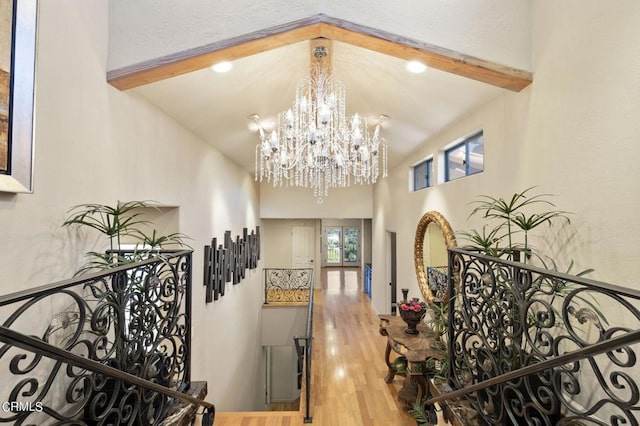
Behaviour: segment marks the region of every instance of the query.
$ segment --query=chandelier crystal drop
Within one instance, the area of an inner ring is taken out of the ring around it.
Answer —
[[[327,54],[327,47],[321,46],[312,50],[316,61],[312,65],[309,76],[298,83],[294,102],[291,108],[278,114],[275,128],[270,132],[265,131],[257,114],[250,116],[258,125],[260,142],[256,147],[255,180],[272,182],[275,187],[284,186],[308,187],[313,189],[313,195],[319,199],[328,195],[329,188],[343,188],[355,184],[374,184],[381,173],[383,178],[387,176],[387,142],[380,136],[381,124],[388,117],[381,115],[376,124],[373,134],[369,134],[367,119],[357,114],[347,118],[344,84],[329,74],[322,60]]]

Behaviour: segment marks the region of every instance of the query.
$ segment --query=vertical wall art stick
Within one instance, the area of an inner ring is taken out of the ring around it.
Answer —
[[[225,281],[230,282],[232,278],[231,259],[231,257],[225,256],[224,268],[225,276]],[[232,248],[231,231],[225,231],[224,238],[224,247],[228,253],[232,253]]]
[[[249,242],[250,246],[249,253],[249,268],[252,269],[256,268],[259,256],[258,250],[259,244],[259,236],[258,238],[259,227],[257,227],[255,232],[251,230],[251,234],[249,236]]]
[[[204,284],[206,287],[205,293],[206,297],[206,303],[212,302],[212,293],[213,289],[212,278],[212,261],[211,257],[212,253],[211,246],[204,246]]]
[[[260,248],[261,246],[260,227],[258,226],[256,226],[256,259],[259,260],[260,260],[261,252]]]
[[[225,281],[224,262],[225,250],[222,245],[218,245],[218,249],[216,251],[216,260],[215,281],[216,283],[214,289],[214,300],[218,300],[219,296],[224,296],[225,292]]]
[[[260,235],[259,226],[250,232],[247,228],[243,228],[242,237],[238,236],[233,240],[231,236],[231,231],[225,231],[223,244],[217,244],[217,238],[212,238],[211,244],[204,247],[204,283],[206,295],[205,302],[209,303],[225,295],[226,282],[231,282],[235,285],[239,284],[246,276],[246,270],[257,268],[260,257]]]
[[[241,279],[241,274],[240,267],[241,269],[240,260],[240,236],[236,236],[236,241],[232,244],[234,251],[232,259],[233,267],[233,284],[235,285],[239,283]]]
[[[211,276],[210,280],[212,283],[211,289],[209,289],[210,294],[208,296],[209,299],[211,299],[211,291],[213,294],[213,300],[217,300],[219,297],[219,289],[220,289],[218,276],[219,266],[219,254],[217,248],[217,238],[213,238],[210,246],[212,261]]]

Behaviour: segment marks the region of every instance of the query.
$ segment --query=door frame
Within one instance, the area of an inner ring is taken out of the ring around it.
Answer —
[[[388,291],[390,292],[390,303],[389,307],[391,314],[396,314],[397,308],[397,251],[396,232],[388,231],[389,252],[389,287]]]

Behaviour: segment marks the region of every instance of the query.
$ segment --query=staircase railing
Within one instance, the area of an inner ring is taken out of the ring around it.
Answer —
[[[178,399],[204,408],[203,422],[212,422],[215,411],[214,405],[186,394],[190,384],[191,251],[179,251],[95,273],[0,297],[0,341],[5,342],[0,348],[0,368],[9,371],[2,374],[4,386],[0,390],[0,400],[5,403],[0,414],[0,423],[35,424],[158,424],[167,416]]]
[[[309,290],[309,298],[308,311],[305,336],[299,337],[298,336],[294,337],[294,342],[299,361],[304,363],[303,372],[304,370],[305,408],[305,412],[304,423],[312,423],[313,419],[310,412],[311,408],[310,400],[311,396],[312,347],[313,343],[313,319],[314,291],[313,280],[311,280],[311,284]]]
[[[313,278],[313,268],[264,268],[265,278],[265,303],[272,303],[309,302],[309,289],[312,288]]]
[[[448,312],[449,384],[454,391],[426,401],[426,406],[463,396],[486,423],[493,425],[508,424],[533,424],[544,425],[567,424],[637,424],[640,411],[640,377],[637,361],[640,338],[640,291],[458,249],[449,249],[449,295]]]
[[[434,297],[434,301],[439,302],[445,299],[447,295],[448,270],[448,266],[436,266],[432,267],[427,267],[426,270],[427,278],[427,282],[428,286],[432,293]]]
[[[594,344],[580,350],[565,354],[555,358],[551,358],[529,366],[494,377],[485,380],[429,399],[425,401],[425,405],[430,406],[445,401],[454,400],[461,397],[467,397],[472,394],[479,391],[485,391],[491,387],[511,382],[526,376],[572,363],[583,360],[586,358],[618,350],[632,344],[640,342],[640,329],[601,343]]]
[[[95,377],[99,377],[104,381],[112,380],[114,384],[127,388],[127,384],[137,386],[148,391],[147,395],[161,394],[169,398],[179,399],[204,408],[202,425],[212,425],[215,413],[215,405],[194,397],[190,395],[122,371],[101,363],[86,358],[48,344],[39,339],[22,334],[0,325],[0,341],[17,348],[20,348],[34,354],[39,360],[43,357],[48,358],[69,366],[94,373]],[[38,398],[38,400],[24,401],[11,400],[6,402],[8,407],[13,407],[12,402],[17,407],[21,407],[22,414],[44,411],[50,407]],[[135,411],[127,412],[124,410],[116,415],[110,412],[110,416],[96,419],[96,424],[112,424],[113,419],[118,418],[120,423],[129,424],[130,418],[135,416]],[[71,416],[76,419],[72,424],[95,424],[93,422],[77,416]],[[147,416],[146,420],[151,420],[153,425],[164,418],[151,418]],[[65,419],[60,422],[65,424],[72,419]],[[118,408],[132,409],[133,407],[123,406]],[[78,391],[84,391],[84,389],[77,388]],[[30,396],[26,393],[22,396]],[[16,418],[9,421],[16,421]]]

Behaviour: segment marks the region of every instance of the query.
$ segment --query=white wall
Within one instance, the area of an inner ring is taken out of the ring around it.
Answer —
[[[455,231],[480,226],[480,218],[466,219],[472,208],[466,204],[480,193],[506,197],[530,186],[537,186],[536,192],[556,194],[555,201],[558,209],[572,212],[570,225],[559,233],[545,229],[531,244],[558,261],[560,268],[567,268],[573,258],[575,265],[573,271],[595,268],[589,277],[637,290],[640,224],[636,213],[640,207],[640,169],[636,166],[640,153],[640,128],[637,123],[640,112],[640,25],[640,3],[633,0],[619,0],[605,4],[597,0],[552,2],[535,0],[533,4],[533,84],[520,93],[508,93],[475,111],[429,140],[401,166],[391,172],[388,180],[376,186],[374,206],[374,265],[386,265],[385,230],[398,231],[398,282],[408,284],[411,294],[418,292],[413,264],[412,238],[421,213],[437,209],[449,219]],[[411,164],[459,137],[479,128],[485,128],[485,173],[412,193],[407,192],[407,170]],[[638,320],[620,310],[619,305],[603,300],[598,304],[609,323],[636,329],[640,326]],[[596,380],[587,368],[581,377],[582,387],[592,389],[576,399],[578,404],[589,405],[607,397],[588,383]],[[374,266],[373,298],[375,307],[381,312],[386,312],[384,297],[376,295],[386,290],[384,275]],[[638,382],[638,372],[628,371]],[[599,412],[600,418],[607,419],[607,412]]]
[[[640,25],[640,4],[633,0],[618,0],[605,4],[599,0],[533,1],[532,62],[535,82],[521,93],[507,93],[435,136],[373,189],[373,202],[361,193],[355,198],[332,193],[321,206],[308,194],[289,198],[285,193],[262,186],[260,206],[253,178],[140,99],[113,89],[104,82],[109,45],[111,68],[242,33],[311,14],[315,9],[300,2],[283,9],[271,9],[272,3],[259,6],[265,19],[255,22],[242,14],[229,14],[242,21],[218,20],[173,0],[160,9],[150,2],[112,1],[110,10],[106,0],[63,0],[55,2],[41,2],[37,75],[35,193],[31,195],[0,194],[0,230],[4,243],[0,248],[1,290],[3,294],[71,276],[87,246],[59,227],[68,207],[85,201],[112,203],[119,199],[153,199],[165,204],[180,206],[180,230],[194,238],[194,379],[209,380],[209,398],[221,411],[246,409],[243,400],[254,391],[249,379],[260,361],[258,342],[261,278],[255,270],[238,286],[230,286],[223,300],[204,306],[202,288],[202,246],[213,236],[222,236],[227,228],[235,235],[259,223],[259,209],[264,217],[323,217],[372,218],[374,303],[379,312],[385,312],[386,230],[398,232],[398,288],[406,286],[417,293],[413,263],[413,236],[420,216],[429,209],[442,211],[455,229],[469,228],[467,203],[480,193],[506,195],[535,184],[541,192],[557,193],[557,207],[574,212],[574,238],[553,253],[563,263],[575,258],[578,268],[595,267],[594,278],[627,286],[635,286],[636,259],[640,258],[640,223],[634,216],[640,205],[637,187],[640,177],[636,159],[640,157],[640,128],[636,125],[640,104]],[[529,40],[519,28],[528,26],[529,2],[503,2],[456,2],[456,9],[466,18],[464,39],[455,41],[460,51],[527,69]],[[478,128],[485,128],[485,173],[414,193],[407,193],[407,167],[455,139]],[[325,6],[331,15],[430,41],[454,32],[438,26],[430,36],[425,21],[438,18],[422,9],[414,15],[385,3],[357,14],[350,7],[327,2]],[[218,34],[196,31],[206,26],[217,32],[210,22],[225,23]],[[212,9],[215,17],[232,3],[225,2],[222,9]],[[447,6],[429,5],[445,15]],[[175,19],[191,12],[192,20]],[[488,37],[471,40],[475,33]],[[191,25],[188,31],[175,23]],[[108,28],[114,36],[109,44]]]
[[[320,220],[312,219],[262,219],[261,237],[265,241],[269,241],[268,245],[263,245],[263,255],[262,259],[264,268],[291,268],[293,259],[292,244],[293,227],[313,227],[315,238],[315,255],[313,260],[314,266],[314,285],[316,288],[320,286],[320,268],[321,264],[320,233],[321,233]]]
[[[377,184],[374,191],[373,250],[373,303],[379,313],[389,312],[389,303],[384,297],[388,291],[387,250],[386,231],[397,232],[397,268],[398,298],[400,288],[409,288],[410,294],[419,295],[413,259],[415,231],[420,219],[425,212],[432,210],[440,211],[448,218],[454,229],[464,229],[469,211],[466,205],[474,196],[500,186],[506,181],[501,173],[506,169],[501,163],[516,147],[512,144],[505,144],[503,138],[503,126],[504,96],[461,120],[428,142],[413,156],[409,156],[400,166],[390,172],[388,179]],[[423,158],[462,135],[481,127],[485,128],[485,170],[483,174],[410,193],[407,188],[408,170],[417,160]]]
[[[533,158],[524,172],[529,182],[539,175],[543,187],[559,195],[565,208],[576,213],[575,224],[579,231],[569,247],[581,266],[595,267],[594,277],[629,287],[637,287],[637,260],[640,254],[637,238],[640,234],[640,223],[635,215],[640,205],[640,170],[636,161],[640,154],[638,117],[640,113],[640,43],[640,3],[632,0],[617,0],[605,6],[596,0],[573,1],[550,5],[539,3],[534,9],[534,36],[533,55],[536,77],[531,97],[524,143],[524,154]]]
[[[372,248],[371,241],[372,223],[371,219],[362,219],[362,234],[363,246],[362,251],[363,263],[368,264],[366,263],[371,263],[372,259]]]
[[[269,397],[271,403],[290,403],[295,401],[300,396],[300,392],[297,387],[297,365],[298,361],[295,347],[291,346],[273,346],[269,348],[271,352],[270,358],[271,364],[270,372],[271,378],[270,382]]]
[[[191,0],[186,4],[180,0],[164,0],[160,8],[155,0],[110,0],[111,36],[109,60],[109,70],[151,59],[311,16],[320,13],[423,41],[470,55],[522,69],[530,69],[530,0],[449,0],[445,2],[438,0],[405,0],[398,2],[375,0],[367,2],[367,7],[362,7],[360,3],[335,0],[307,1],[266,0],[258,4],[245,0]]]
[[[270,244],[264,247],[262,260],[265,268],[288,268],[292,266],[292,233],[294,227],[311,227],[315,228],[314,288],[322,288],[321,277],[322,253],[321,243],[325,226],[358,226],[361,230],[361,266],[371,262],[371,219],[263,219],[261,230],[263,239]]]
[[[269,305],[262,308],[261,341],[262,346],[282,346],[293,345],[293,336],[305,336],[308,314],[308,306],[273,306]]]
[[[533,84],[520,93],[507,93],[470,114],[431,139],[374,188],[374,214],[373,227],[374,249],[374,304],[379,311],[384,312],[384,302],[375,295],[385,288],[384,274],[380,267],[386,260],[385,230],[398,232],[398,282],[417,292],[413,261],[413,238],[419,218],[425,211],[438,210],[448,218],[455,230],[468,229],[479,224],[478,219],[466,220],[471,208],[466,204],[480,194],[508,196],[529,186],[538,185],[537,192],[554,194],[558,209],[573,212],[570,231],[557,236],[546,234],[535,242],[546,253],[554,257],[565,267],[574,258],[576,271],[591,267],[595,268],[592,278],[636,288],[637,259],[640,255],[637,239],[640,229],[635,213],[640,207],[640,172],[636,159],[640,157],[640,128],[637,123],[640,106],[640,43],[640,4],[632,0],[621,0],[605,5],[597,0],[556,2],[535,1],[533,9]],[[412,193],[407,192],[407,171],[410,165],[459,137],[483,127],[485,138],[485,173]]]
[[[372,186],[354,185],[350,187],[330,190],[327,197],[323,197],[320,203],[314,195],[312,189],[293,187],[275,187],[271,184],[264,182],[260,185],[260,212],[262,218],[339,218],[343,219],[354,218],[372,218]]]
[[[252,408],[253,382],[260,360],[260,335],[261,277],[257,270],[248,272],[247,277],[240,285],[228,287],[224,299],[205,306],[202,282],[203,245],[213,236],[221,237],[228,228],[235,237],[245,226],[252,229],[259,225],[257,188],[251,176],[194,136],[140,99],[114,89],[105,83],[108,40],[108,0],[39,2],[39,11],[34,194],[0,194],[0,232],[3,242],[0,246],[0,293],[4,294],[71,277],[82,261],[82,254],[91,247],[73,233],[60,227],[68,208],[81,202],[114,203],[118,200],[156,200],[164,205],[179,206],[179,230],[193,238],[190,243],[195,249],[193,260],[193,379],[209,381],[209,401],[214,402],[219,410],[243,410]]]

